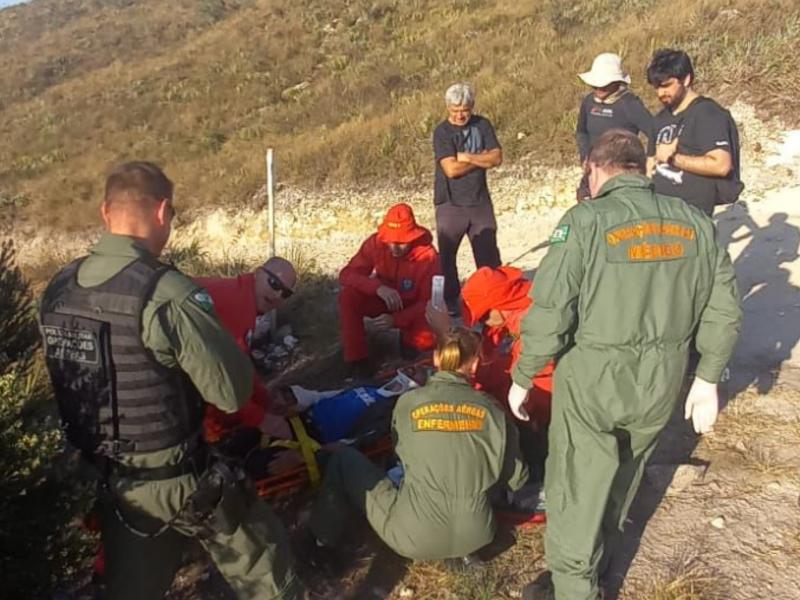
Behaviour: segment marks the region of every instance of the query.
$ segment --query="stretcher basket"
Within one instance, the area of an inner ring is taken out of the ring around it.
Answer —
[[[272,501],[286,499],[310,490],[312,486],[308,468],[304,465],[279,474],[265,477],[254,482],[258,494],[261,498]],[[511,527],[523,529],[542,524],[546,522],[546,516],[544,512],[523,512],[495,509],[495,516],[501,524]],[[366,456],[376,462],[381,462],[390,457],[393,451],[393,441],[391,435],[389,432],[355,447]],[[396,369],[379,373],[374,380],[379,384],[389,380],[394,376]],[[425,359],[405,366],[412,367],[431,365],[431,359]]]

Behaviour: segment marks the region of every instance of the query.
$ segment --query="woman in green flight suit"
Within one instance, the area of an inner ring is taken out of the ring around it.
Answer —
[[[335,453],[328,464],[322,489],[312,512],[310,528],[319,545],[330,546],[338,544],[348,525],[346,517],[352,508],[358,509],[385,543],[400,555],[417,560],[428,560],[464,557],[492,541],[496,526],[489,498],[489,490],[500,482],[515,491],[525,483],[528,473],[520,454],[516,428],[490,396],[471,387],[470,380],[479,363],[480,337],[473,332],[458,327],[443,335],[433,356],[437,371],[424,387],[405,393],[398,401],[393,414],[393,432],[396,442],[395,450],[404,470],[404,477],[397,487],[379,468],[358,452],[348,448]]]

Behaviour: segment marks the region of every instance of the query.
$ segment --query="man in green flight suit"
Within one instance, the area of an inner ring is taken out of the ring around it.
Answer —
[[[547,574],[523,590],[523,600],[555,597],[559,600],[597,600],[599,593],[598,578],[606,569],[646,463],[679,398],[686,371],[689,346],[695,333],[700,359],[684,412],[699,433],[710,431],[718,411],[717,384],[731,354],[740,329],[741,315],[734,273],[727,251],[717,245],[712,219],[679,199],[655,194],[645,172],[645,154],[638,138],[627,132],[612,130],[603,135],[589,154],[591,200],[569,209],[551,237],[551,245],[536,274],[536,302],[522,323],[522,354],[515,368],[508,402],[518,418],[527,418],[522,408],[532,377],[553,358],[561,356],[555,372],[553,406],[545,480],[547,507],[546,555],[552,578]]]
[[[173,215],[173,184],[158,166],[147,162],[130,162],[115,168],[108,177],[101,211],[107,230],[88,256],[70,264],[52,279],[43,297],[40,317],[46,360],[68,440],[94,468],[101,483],[99,507],[106,562],[106,597],[113,599],[159,599],[168,590],[189,537],[199,540],[239,598],[296,599],[303,595],[292,565],[285,529],[266,504],[262,503],[244,477],[224,462],[211,460],[200,434],[204,401],[232,414],[249,398],[253,376],[252,365],[218,321],[209,295],[188,277],[157,260],[169,237]]]

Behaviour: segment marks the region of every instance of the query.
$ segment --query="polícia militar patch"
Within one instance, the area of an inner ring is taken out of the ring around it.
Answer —
[[[570,226],[566,224],[557,227],[553,232],[549,240],[551,244],[562,243],[567,241],[570,229]]]

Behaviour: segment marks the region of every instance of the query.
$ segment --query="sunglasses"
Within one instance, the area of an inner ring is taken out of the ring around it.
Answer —
[[[267,276],[268,283],[272,289],[280,294],[283,299],[287,299],[292,296],[293,290],[287,286],[273,273],[267,269],[262,267],[261,269]]]

